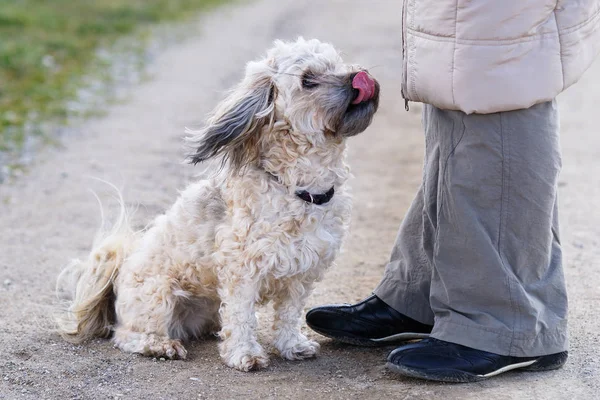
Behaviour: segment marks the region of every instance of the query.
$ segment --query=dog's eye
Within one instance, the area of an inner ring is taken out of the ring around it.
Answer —
[[[319,85],[314,74],[310,73],[305,73],[302,77],[302,87],[306,89],[311,89],[316,87]]]

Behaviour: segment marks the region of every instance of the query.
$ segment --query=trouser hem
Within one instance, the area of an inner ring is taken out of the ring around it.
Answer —
[[[458,344],[472,348],[505,356],[524,357],[535,357],[553,354],[568,350],[568,340],[566,326],[560,326],[553,330],[534,335],[495,331],[473,324],[458,323],[450,320],[441,320],[436,322],[430,337],[445,341]]]

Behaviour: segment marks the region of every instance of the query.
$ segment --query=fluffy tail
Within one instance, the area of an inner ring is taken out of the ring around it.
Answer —
[[[58,330],[62,337],[71,342],[78,343],[97,337],[109,337],[115,322],[114,299],[113,284],[122,263],[131,251],[137,235],[130,227],[126,210],[121,195],[113,185],[118,194],[121,207],[119,218],[108,233],[102,228],[97,235],[88,259],[84,261],[74,260],[61,272],[57,280],[56,291],[59,298],[66,301],[66,309],[62,309],[57,318]],[[104,216],[102,212],[102,226],[104,226]]]

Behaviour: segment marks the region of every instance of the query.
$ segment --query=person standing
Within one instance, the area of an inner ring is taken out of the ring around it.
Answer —
[[[404,0],[402,51],[403,57],[402,94],[406,102],[424,102],[423,119],[426,147],[423,181],[402,224],[383,278],[371,296],[356,304],[328,305],[312,308],[305,318],[310,329],[339,341],[362,345],[374,345],[420,339],[390,352],[387,367],[401,375],[446,382],[476,382],[510,370],[542,371],[560,368],[568,358],[567,297],[563,273],[558,216],[557,185],[561,164],[556,96],[579,79],[600,51],[600,0],[507,0],[500,2],[477,0]]]

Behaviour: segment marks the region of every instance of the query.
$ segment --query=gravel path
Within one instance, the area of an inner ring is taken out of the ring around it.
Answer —
[[[306,332],[322,344],[322,353],[315,361],[289,362],[274,358],[266,371],[244,374],[223,366],[219,360],[215,341],[192,343],[188,361],[161,361],[122,353],[102,339],[78,347],[65,343],[52,330],[53,283],[59,270],[70,258],[85,256],[99,222],[98,207],[89,189],[95,190],[107,205],[108,212],[117,210],[106,187],[89,177],[103,178],[123,188],[126,203],[139,205],[134,221],[141,224],[171,205],[177,194],[200,170],[181,163],[183,156],[181,141],[183,127],[198,125],[226,89],[239,79],[245,62],[263,53],[275,38],[315,37],[331,42],[344,51],[346,59],[369,67],[382,84],[382,106],[371,128],[350,142],[350,161],[356,179],[352,181],[355,197],[354,224],[343,254],[311,297],[310,305],[358,300],[369,294],[379,280],[399,224],[420,181],[423,147],[419,104],[406,113],[400,94],[401,1],[326,1],[263,0],[220,9],[202,19],[203,35],[172,48],[157,59],[154,78],[135,89],[126,103],[113,106],[103,118],[88,121],[77,133],[63,139],[63,147],[40,153],[30,172],[15,182],[0,187],[0,345],[0,399],[112,398],[139,399],[305,399],[395,398],[402,399],[573,399],[596,398],[600,389],[600,312],[597,306],[600,299],[600,216],[595,207],[600,195],[599,133],[596,108],[600,101],[600,63],[595,64],[581,83],[562,96],[564,165],[561,183],[563,235],[571,310],[571,357],[565,369],[550,373],[509,373],[488,382],[466,385],[442,385],[397,378],[383,369],[385,357],[392,348],[372,349],[339,345],[310,332]]]

